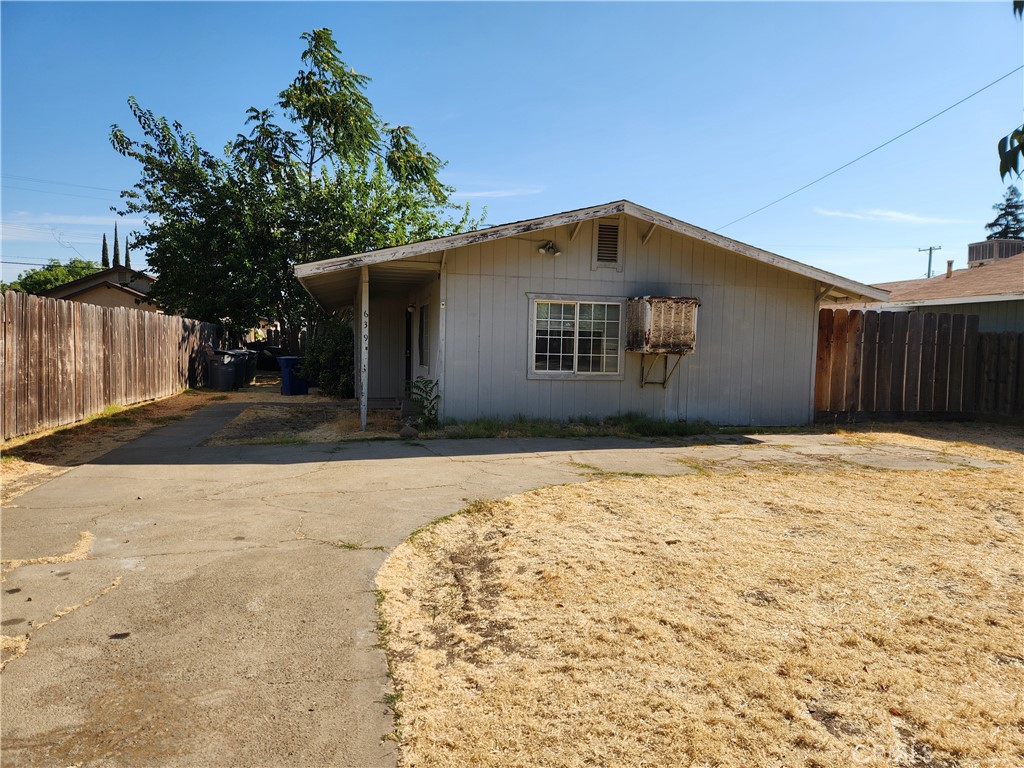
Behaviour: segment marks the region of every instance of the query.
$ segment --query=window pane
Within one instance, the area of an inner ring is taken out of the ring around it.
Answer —
[[[534,371],[563,371],[572,372],[574,361],[573,356],[575,333],[576,303],[554,302],[537,302],[535,317],[535,346]]]
[[[616,303],[594,302],[536,302],[535,307],[534,371],[590,374],[595,373],[618,373],[619,369],[621,307]]]
[[[620,308],[618,304],[591,303],[592,304],[580,304],[580,316],[584,317],[584,309],[588,310],[586,314],[593,317],[593,321],[585,323],[581,321],[578,332],[579,344],[579,354],[577,362],[577,373],[617,373],[619,352],[619,324]]]

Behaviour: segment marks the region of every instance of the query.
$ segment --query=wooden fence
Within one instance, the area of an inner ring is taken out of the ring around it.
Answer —
[[[821,309],[819,318],[815,387],[816,419],[948,417],[987,415],[1020,418],[1024,411],[1024,333],[978,333],[978,316],[958,314]]]
[[[2,376],[3,386],[2,433],[4,439],[72,423],[103,411],[108,405],[127,405],[174,394],[186,387],[201,384],[204,370],[200,348],[207,341],[216,345],[216,325],[134,309],[104,307],[5,291],[2,303]]]

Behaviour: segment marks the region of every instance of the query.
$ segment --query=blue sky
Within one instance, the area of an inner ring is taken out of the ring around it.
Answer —
[[[99,260],[101,233],[113,233],[117,192],[137,180],[138,166],[116,154],[107,140],[113,122],[133,131],[127,96],[191,129],[206,148],[216,151],[243,129],[246,107],[270,107],[301,66],[302,31],[331,27],[347,64],[373,78],[367,94],[386,121],[411,125],[426,147],[449,162],[443,178],[492,225],[625,198],[712,231],[833,170],[960,100],[1024,63],[1024,33],[1007,0],[989,3],[255,3],[5,2],[0,5],[2,100],[2,279],[11,280],[29,264],[77,256]],[[902,139],[781,203],[719,231],[725,235],[867,283],[924,276],[928,256],[916,249],[937,244],[936,272],[951,258],[964,267],[967,243],[981,240],[1006,187],[998,176],[995,142],[1023,120],[1024,74],[1018,72]],[[140,223],[120,220],[121,236]]]

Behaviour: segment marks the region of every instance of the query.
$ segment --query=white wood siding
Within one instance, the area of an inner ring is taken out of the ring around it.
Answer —
[[[808,422],[816,291],[812,280],[733,253],[695,239],[658,228],[645,245],[640,241],[650,224],[623,215],[624,236],[621,271],[591,268],[596,222],[584,222],[574,242],[569,243],[569,225],[448,251],[446,276],[444,413],[449,419],[522,415],[562,420],[578,416],[600,417],[637,410],[655,417],[734,424],[798,424]],[[666,389],[659,385],[640,387],[640,355],[624,353],[625,381],[605,381],[528,379],[530,293],[620,297],[647,295],[693,296],[700,299],[696,353],[683,359]],[[559,257],[540,255],[536,249],[550,238],[563,253]]]

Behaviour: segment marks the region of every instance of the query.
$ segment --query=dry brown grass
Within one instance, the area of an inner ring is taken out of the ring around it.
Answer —
[[[997,424],[976,423],[967,425],[947,422],[931,423],[906,422],[889,425],[865,425],[853,427],[847,431],[847,437],[859,442],[898,445],[933,450],[943,453],[952,452],[960,456],[1004,463],[1021,467],[1024,442],[1021,428]]]
[[[537,491],[482,506],[428,528],[397,549],[377,577],[398,705],[403,766],[523,765],[740,766],[999,766],[1024,765],[1024,527],[1019,454],[998,451],[1011,468],[981,471],[707,474],[655,479],[613,479]]]

